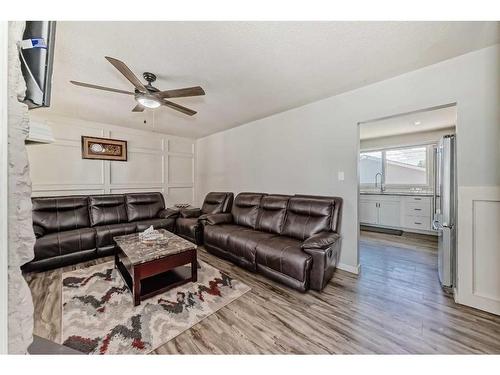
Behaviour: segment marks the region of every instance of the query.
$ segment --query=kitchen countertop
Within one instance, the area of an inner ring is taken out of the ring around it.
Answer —
[[[374,195],[405,196],[415,196],[432,197],[434,193],[430,192],[390,192],[384,191],[386,192],[368,191],[361,191],[360,194],[363,195]]]

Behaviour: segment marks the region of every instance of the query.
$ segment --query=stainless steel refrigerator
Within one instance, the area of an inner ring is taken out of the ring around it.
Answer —
[[[456,256],[456,167],[455,146],[456,142],[455,135],[447,135],[441,138],[435,150],[435,175],[434,198],[434,210],[433,225],[434,229],[438,231],[438,269],[440,281],[443,287],[451,289],[455,284]]]

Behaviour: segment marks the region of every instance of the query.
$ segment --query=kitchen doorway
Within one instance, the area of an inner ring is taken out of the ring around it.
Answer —
[[[456,104],[451,104],[359,123],[360,140],[358,172],[359,182],[358,212],[359,222],[359,256],[363,271],[362,278],[385,287],[392,296],[411,296],[415,293],[433,293],[440,298],[448,298],[442,290],[451,291],[453,284],[455,236],[442,226],[451,224],[456,214],[449,211],[448,221],[443,223],[443,212],[455,206],[454,187],[454,160],[454,149],[444,148],[443,144],[454,142],[456,135]],[[444,152],[452,159],[444,161]],[[443,188],[449,189],[443,195]],[[443,166],[448,163],[448,170]]]

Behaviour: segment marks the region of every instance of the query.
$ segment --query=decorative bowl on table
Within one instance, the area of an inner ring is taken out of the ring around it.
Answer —
[[[175,204],[174,206],[177,208],[186,208],[190,206],[190,204],[186,203],[183,203],[179,204]]]
[[[168,242],[168,236],[154,229],[152,225],[143,232],[139,233],[139,239],[142,243],[150,245],[153,245],[157,243],[164,243]]]

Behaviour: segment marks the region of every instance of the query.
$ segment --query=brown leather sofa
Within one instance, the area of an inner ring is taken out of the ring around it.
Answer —
[[[157,228],[163,228],[173,232],[178,210],[165,209],[165,202],[161,193],[137,193],[133,194],[45,197],[32,199],[34,231],[37,239],[34,247],[35,259],[21,267],[25,271],[39,271],[62,266],[114,254],[115,249],[114,236],[128,234],[144,230],[151,225]]]
[[[339,234],[341,217],[342,199],[338,197],[308,196],[269,195],[264,193],[241,193],[235,198],[231,213],[206,215],[201,220],[204,226],[204,246],[209,252],[225,258],[251,271],[257,272],[300,291],[311,289],[321,291],[332,277],[339,257],[341,239]]]
[[[200,221],[208,214],[214,214],[230,212],[235,194],[228,192],[209,192],[206,196],[201,209],[197,208],[181,209],[180,214],[176,221],[176,233],[180,236],[200,246],[203,242],[203,227]]]

